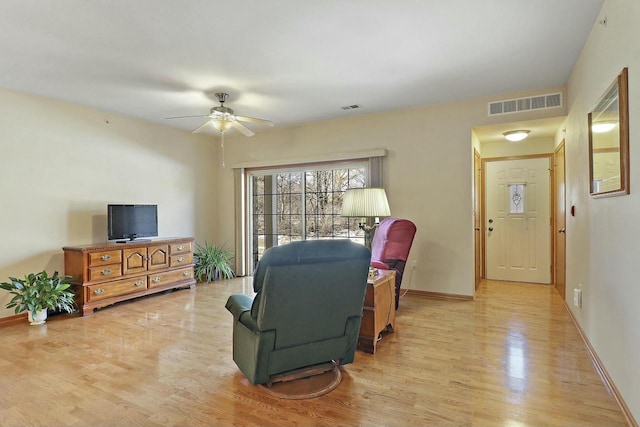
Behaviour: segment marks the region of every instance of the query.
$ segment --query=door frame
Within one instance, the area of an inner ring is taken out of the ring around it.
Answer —
[[[564,300],[566,297],[566,159],[565,140],[563,139],[554,150],[551,165],[552,171],[551,175],[552,195],[552,204],[551,206],[552,212],[552,283]],[[556,190],[557,186],[556,167],[556,160],[557,154],[561,149],[564,150],[562,169],[563,167],[564,187],[564,205],[563,210],[564,215],[565,231],[564,266],[564,270],[562,273],[564,280],[562,291],[558,288],[558,284],[557,280],[558,276],[557,265],[556,260],[558,251],[558,234],[559,230],[557,220],[559,206],[556,205]]]
[[[473,166],[474,170],[473,189],[474,204],[473,208],[474,212],[474,265],[475,287],[474,291],[477,291],[481,280],[485,278],[483,253],[482,212],[482,208],[484,203],[483,198],[483,172],[482,159],[480,153],[474,148],[473,152],[474,158]]]
[[[547,153],[543,154],[536,154],[516,156],[492,157],[482,158],[482,187],[481,191],[483,196],[481,200],[481,215],[482,255],[483,267],[482,265],[483,278],[486,279],[486,273],[487,269],[486,256],[487,229],[486,224],[486,166],[487,162],[495,162],[513,160],[523,160],[537,158],[546,158],[549,162],[550,184],[549,194],[550,200],[550,216],[549,220],[550,248],[549,248],[551,257],[550,262],[551,283],[553,286],[553,278],[555,269],[554,248],[553,222],[554,214],[554,207],[553,203],[555,190],[552,181],[553,175],[552,171],[553,159],[553,153]]]

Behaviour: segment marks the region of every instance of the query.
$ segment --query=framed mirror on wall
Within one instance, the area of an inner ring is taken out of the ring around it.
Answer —
[[[588,114],[589,155],[590,165],[590,193],[593,198],[605,197],[629,194],[629,140],[628,85],[628,69],[624,68],[598,101],[595,106]]]

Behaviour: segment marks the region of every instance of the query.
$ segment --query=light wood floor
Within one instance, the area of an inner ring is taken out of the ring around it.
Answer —
[[[341,386],[325,396],[305,401],[280,400],[249,384],[233,363],[231,353],[232,316],[223,307],[231,293],[250,293],[251,283],[244,278],[212,284],[199,284],[197,288],[144,298],[103,309],[90,318],[55,316],[43,326],[16,325],[0,329],[0,426],[138,426],[288,425],[495,426],[625,426],[625,417],[605,389],[556,291],[550,286],[491,282],[482,284],[475,301],[444,301],[409,295],[401,299],[396,333],[385,335],[375,355],[357,352],[355,363],[345,366]]]

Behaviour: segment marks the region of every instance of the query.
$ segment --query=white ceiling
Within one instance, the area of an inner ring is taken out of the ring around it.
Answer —
[[[164,120],[171,116],[208,114],[211,107],[218,105],[212,94],[220,90],[231,94],[227,104],[238,114],[272,120],[277,127],[382,111],[548,87],[565,84],[603,4],[603,0],[324,0],[320,1],[286,0],[1,0],[0,5],[0,86],[81,104],[190,130],[197,128],[203,119]],[[360,103],[362,109],[343,111],[341,106]],[[261,125],[249,124],[258,133]]]

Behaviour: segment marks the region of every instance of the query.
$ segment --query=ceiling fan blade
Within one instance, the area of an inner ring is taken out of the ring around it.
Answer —
[[[250,137],[256,134],[243,125],[236,121],[231,121],[231,125],[236,129],[246,136]]]
[[[167,117],[164,119],[174,119],[189,118],[193,118],[208,117],[208,115],[189,115],[187,116],[181,116]]]
[[[255,123],[259,124],[263,124],[269,126],[274,126],[273,122],[268,120],[249,117],[235,115],[236,119],[242,121]]]
[[[198,133],[200,132],[211,124],[211,120],[207,120],[206,122],[199,127],[193,131],[191,132],[194,133]]]

